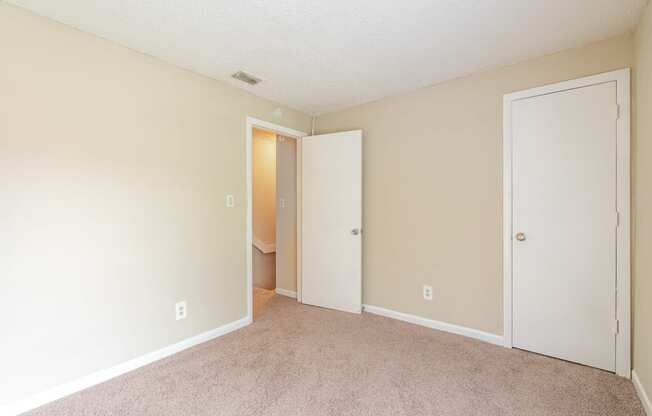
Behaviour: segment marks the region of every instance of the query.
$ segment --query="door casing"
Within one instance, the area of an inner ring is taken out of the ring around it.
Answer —
[[[619,116],[617,123],[617,208],[619,215],[619,226],[617,230],[616,261],[616,286],[614,294],[616,298],[616,316],[619,326],[616,336],[616,374],[631,379],[631,308],[630,203],[630,68],[619,70],[508,94],[503,97],[503,316],[504,347],[513,348],[512,329],[513,312],[512,303],[513,297],[512,242],[514,231],[512,226],[513,212],[513,195],[512,191],[513,177],[513,140],[511,128],[511,110],[513,101],[615,81],[617,85],[617,100]]]

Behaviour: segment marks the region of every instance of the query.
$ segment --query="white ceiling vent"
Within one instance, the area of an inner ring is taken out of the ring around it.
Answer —
[[[236,79],[246,83],[250,85],[255,85],[262,81],[261,80],[253,76],[242,71],[238,71],[231,76]]]

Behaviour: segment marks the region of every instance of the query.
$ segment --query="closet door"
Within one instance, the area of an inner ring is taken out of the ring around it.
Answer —
[[[515,347],[611,371],[615,370],[616,316],[617,180],[617,105],[616,82],[609,82],[518,100],[512,103],[513,167],[513,343]]]

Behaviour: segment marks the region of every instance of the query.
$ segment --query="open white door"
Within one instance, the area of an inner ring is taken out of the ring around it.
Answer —
[[[362,131],[345,132],[305,137],[301,139],[300,164],[301,174],[301,299],[303,303],[355,313],[361,313],[361,262],[362,154]]]

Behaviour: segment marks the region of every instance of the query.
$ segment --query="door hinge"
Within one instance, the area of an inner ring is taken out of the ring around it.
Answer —
[[[619,334],[619,320],[617,319],[615,320],[614,321],[614,334]]]
[[[616,228],[619,228],[621,223],[621,215],[619,211],[616,211]]]
[[[621,105],[617,104],[615,106],[615,119],[618,120],[620,119],[620,106]]]

